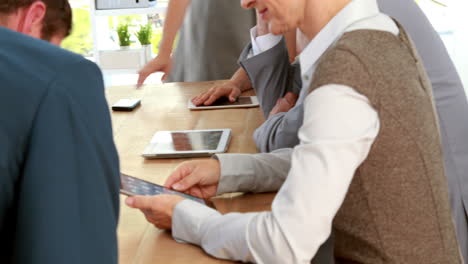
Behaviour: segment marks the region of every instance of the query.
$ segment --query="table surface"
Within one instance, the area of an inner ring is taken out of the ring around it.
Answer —
[[[187,107],[188,100],[222,81],[186,83],[172,83],[160,85],[148,85],[141,89],[136,89],[132,86],[118,86],[106,88],[106,95],[109,105],[125,98],[142,98],[142,106],[131,112],[112,112],[112,117],[115,142],[119,153],[121,172],[155,183],[163,184],[166,179],[176,166],[187,159],[168,159],[146,160],[141,157],[142,152],[155,132],[161,130],[184,130],[229,128],[233,131],[228,153],[256,153],[256,148],[252,137],[254,130],[265,120],[259,108],[248,108],[190,111]],[[169,232],[156,229],[153,225],[149,224],[139,210],[131,209],[124,205],[124,196],[121,196],[120,217],[118,230],[119,248],[119,263],[123,264],[154,263],[189,263],[194,264],[227,263],[231,262],[216,259],[209,256],[198,247],[192,245],[178,243],[173,240]],[[262,211],[269,210],[274,194],[229,194],[212,200],[215,206],[221,213]]]

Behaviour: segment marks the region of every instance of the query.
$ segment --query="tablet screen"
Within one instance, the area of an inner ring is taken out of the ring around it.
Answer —
[[[120,177],[121,181],[121,192],[127,195],[154,195],[167,194],[178,195],[184,198],[190,199],[201,203],[205,204],[204,200],[187,194],[168,189],[168,188],[133,177],[123,174],[122,173]]]
[[[222,97],[214,102],[214,103],[209,106],[216,106],[235,105],[245,105],[252,104],[252,100],[250,96],[245,96],[247,97],[238,97],[236,101],[234,102],[230,102],[227,97]]]
[[[176,151],[192,151],[213,150],[217,150],[219,142],[224,131],[209,131],[179,132],[175,132],[161,131],[156,134],[151,143],[156,143],[155,151],[157,152],[164,153]]]

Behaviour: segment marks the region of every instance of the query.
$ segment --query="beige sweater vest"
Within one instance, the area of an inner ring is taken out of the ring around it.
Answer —
[[[335,234],[335,256],[337,263],[367,263],[371,264],[386,263],[457,264],[461,261],[450,212],[446,180],[444,174],[443,161],[437,123],[432,102],[432,90],[420,60],[410,40],[404,30],[400,27],[400,37],[384,31],[362,30],[345,33],[341,39],[323,55],[320,60],[311,85],[310,91],[327,84],[340,84],[352,87],[360,93],[368,97],[372,106],[378,113],[380,121],[380,130],[367,158],[357,170],[343,204],[334,220],[333,226]]]

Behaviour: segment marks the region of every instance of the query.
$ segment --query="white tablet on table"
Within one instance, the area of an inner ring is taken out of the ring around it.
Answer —
[[[145,149],[141,156],[149,159],[154,158],[174,158],[197,157],[210,156],[214,154],[226,152],[231,138],[231,129],[211,129],[209,130],[193,130],[171,131],[159,131],[155,133],[149,145]]]
[[[204,110],[213,109],[234,108],[241,108],[256,107],[260,105],[256,96],[239,96],[235,102],[231,102],[225,97],[220,98],[211,105],[204,105],[196,106],[192,103],[191,98],[188,102],[188,108],[191,110]]]

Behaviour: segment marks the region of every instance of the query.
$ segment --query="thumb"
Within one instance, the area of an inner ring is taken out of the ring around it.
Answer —
[[[125,202],[129,207],[144,210],[151,210],[153,205],[152,200],[153,197],[151,196],[132,196],[126,198]]]
[[[181,164],[173,171],[164,184],[164,187],[169,188],[173,188],[174,183],[177,183],[182,179],[190,175],[192,172],[194,168],[193,162],[187,161]]]
[[[178,191],[185,191],[190,188],[199,183],[199,177],[196,175],[192,173],[182,179],[178,182],[172,185],[172,188]]]
[[[236,101],[236,100],[238,97],[240,93],[238,89],[232,89],[232,90],[229,96],[229,100],[232,102]]]

